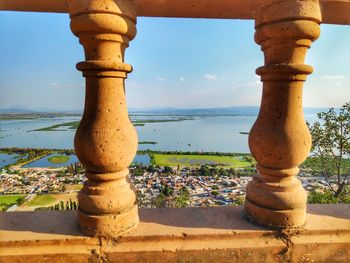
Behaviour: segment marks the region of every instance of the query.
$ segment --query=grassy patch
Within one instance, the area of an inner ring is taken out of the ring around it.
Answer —
[[[61,127],[69,127],[69,129],[77,129],[78,125],[79,125],[80,121],[72,121],[74,122],[70,122],[58,124],[47,127],[36,129],[31,131],[54,131]]]
[[[22,198],[26,196],[24,195],[1,195],[0,198],[0,204],[9,204],[16,203],[16,201],[20,198]]]
[[[50,163],[57,164],[65,163],[65,162],[69,161],[70,157],[65,155],[54,155],[56,156],[52,156],[48,158],[48,160]]]
[[[50,195],[37,195],[33,200],[28,203],[28,206],[44,206],[53,202],[57,200],[56,199]]]
[[[16,204],[21,204],[25,197],[25,195],[4,195],[0,196],[0,210],[3,211],[7,210],[10,207]]]
[[[1,113],[0,116],[0,120],[20,120],[25,119],[23,120],[30,119],[50,118],[63,117],[69,116],[80,117],[81,115],[82,114],[68,113],[63,113],[45,112],[41,112],[39,113],[35,112],[31,112],[27,113]]]
[[[155,164],[161,166],[174,166],[181,165],[179,166],[202,165],[219,165],[228,168],[238,168],[249,167],[250,163],[244,160],[239,159],[239,157],[226,156],[204,155],[181,155],[175,154],[177,155],[167,154],[153,154]]]

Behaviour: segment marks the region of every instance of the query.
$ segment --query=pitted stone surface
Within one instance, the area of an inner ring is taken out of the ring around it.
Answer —
[[[75,211],[8,212],[0,214],[0,262],[93,262],[105,261],[110,262],[233,262],[241,263],[262,262],[347,262],[350,257],[350,205],[309,205],[304,228],[293,231],[276,231],[262,228],[250,223],[243,218],[244,211],[242,207],[187,208],[181,209],[140,209],[140,224],[131,232],[122,237],[116,239],[92,238],[84,236],[77,229]]]
[[[312,67],[304,64],[306,52],[312,42],[316,40],[320,33],[321,12],[318,0],[275,0],[260,8],[256,14],[256,26],[255,40],[260,45],[265,57],[265,65],[255,71],[260,75],[263,82],[263,91],[260,111],[257,119],[249,134],[249,146],[253,156],[257,161],[257,174],[247,186],[245,208],[250,217],[258,223],[269,226],[285,228],[301,226],[305,223],[306,203],[306,193],[299,181],[295,177],[299,171],[298,166],[304,162],[308,155],[311,147],[311,136],[304,119],[302,107],[302,94],[303,82],[308,74],[312,73]]]
[[[81,71],[86,79],[86,92],[84,113],[76,133],[74,142],[76,153],[80,161],[85,167],[88,180],[78,195],[79,204],[78,223],[82,232],[91,236],[102,236],[117,237],[136,227],[139,221],[136,200],[135,190],[128,178],[129,173],[128,168],[136,154],[138,143],[136,131],[129,119],[126,102],[124,80],[128,73],[132,71],[132,67],[124,62],[125,49],[136,34],[136,7],[132,0],[68,0],[71,23],[71,30],[79,39],[84,48],[86,61],[77,64],[77,69]]]

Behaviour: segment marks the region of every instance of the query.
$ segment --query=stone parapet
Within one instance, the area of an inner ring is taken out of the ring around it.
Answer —
[[[306,220],[306,225],[302,228],[295,231],[281,231],[271,230],[259,227],[245,220],[243,207],[186,208],[182,209],[140,209],[140,225],[127,235],[115,239],[111,238],[93,238],[82,236],[77,229],[75,211],[10,212],[0,214],[0,262],[94,262],[235,262],[239,263],[270,262],[335,262],[339,263],[348,261],[350,257],[350,205],[309,205]]]
[[[215,0],[163,0],[133,0],[138,7],[138,16],[153,17],[174,17],[197,18],[210,18],[233,19],[254,19],[254,15],[256,8],[263,4],[272,1],[270,0]],[[68,5],[67,0],[0,0],[0,10],[25,11],[68,13]],[[331,24],[350,25],[350,1],[346,0],[320,0],[322,7],[322,23]]]

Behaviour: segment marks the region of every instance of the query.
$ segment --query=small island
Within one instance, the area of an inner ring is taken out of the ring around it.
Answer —
[[[141,141],[137,143],[140,145],[143,144],[150,144],[154,145],[158,143],[154,141]]]
[[[54,155],[56,156],[52,156],[48,158],[48,160],[50,163],[57,164],[65,163],[65,162],[69,161],[70,157],[65,155]]]

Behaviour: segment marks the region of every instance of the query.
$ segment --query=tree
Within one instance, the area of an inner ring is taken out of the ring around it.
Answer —
[[[163,194],[161,193],[153,199],[152,203],[155,208],[163,208],[167,207],[166,196]]]
[[[172,195],[173,193],[173,189],[169,187],[166,185],[164,185],[161,192],[162,192],[162,194],[168,197]]]
[[[340,108],[338,112],[333,108],[329,108],[328,112],[322,112],[317,114],[319,121],[317,121],[313,124],[308,124],[312,137],[312,155],[309,162],[311,168],[318,173],[323,175],[328,185],[328,187],[335,197],[341,197],[345,192],[346,187],[349,183],[350,167],[350,101]],[[331,183],[335,181],[335,185]]]
[[[212,193],[211,194],[215,196],[218,196],[219,194],[219,192],[214,190],[210,192]]]
[[[179,191],[180,195],[184,196],[188,198],[190,195],[189,191],[188,191],[187,187],[183,186]]]
[[[183,208],[188,206],[189,199],[188,198],[188,197],[181,195],[176,197],[175,196],[174,207],[179,208]]]
[[[198,175],[203,176],[211,176],[211,172],[209,168],[206,166],[201,166],[198,170]]]
[[[169,174],[167,173],[173,173],[173,169],[172,168],[168,166],[164,166],[164,173],[165,173]]]
[[[189,192],[187,188],[187,187],[183,186],[179,191],[179,195],[175,197],[174,206],[178,208],[183,208],[188,206],[189,202],[190,193]]]
[[[247,155],[242,158],[252,166],[250,167],[255,167],[257,163],[256,160],[251,156]]]
[[[210,188],[212,188],[212,190],[218,190],[220,188],[216,185],[214,185]]]

